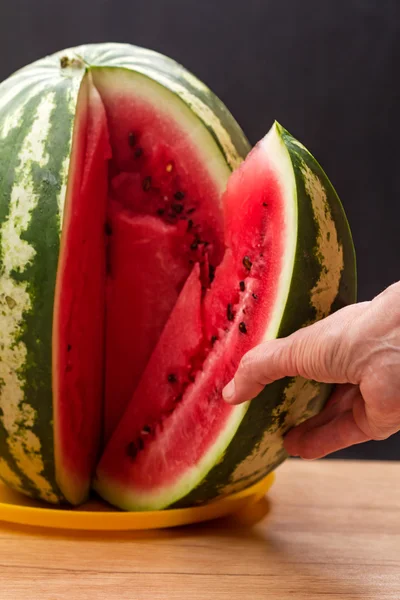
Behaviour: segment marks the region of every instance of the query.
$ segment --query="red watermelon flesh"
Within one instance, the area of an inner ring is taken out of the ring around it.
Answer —
[[[282,247],[286,228],[282,193],[274,172],[263,158],[263,144],[259,144],[243,166],[231,178],[224,199],[225,218],[229,226],[226,237],[228,245],[223,261],[216,269],[215,278],[202,303],[202,339],[195,349],[182,334],[182,324],[186,315],[190,322],[191,307],[180,297],[160,340],[162,351],[157,347],[133,397],[100,462],[97,472],[96,489],[107,499],[125,509],[160,508],[185,495],[212,465],[224,435],[232,437],[243,413],[244,407],[232,407],[223,402],[221,394],[223,387],[233,375],[243,354],[263,339],[277,297],[283,258]],[[191,377],[176,387],[175,399],[171,393],[171,384],[165,373],[174,373],[174,355],[186,357],[186,370]],[[145,408],[151,401],[151,433],[145,431],[149,415]],[[167,351],[163,336],[169,341],[171,352]],[[269,219],[274,219],[274,227],[268,227]],[[168,397],[168,402],[158,401]],[[163,359],[159,369],[161,354]]]
[[[134,216],[115,201],[110,201],[108,217],[109,245],[108,253],[109,271],[107,281],[107,332],[105,410],[105,439],[109,439],[130,399],[182,288],[190,270],[187,258],[181,251],[184,241],[184,233],[175,225],[166,223],[152,216],[146,215]],[[121,318],[124,314],[124,323],[121,328]]]
[[[86,77],[80,92],[72,149],[55,299],[53,337],[55,449],[57,478],[61,491],[70,503],[79,504],[87,495],[102,443],[110,437],[131,398],[189,274],[201,270],[203,293],[208,286],[208,275],[223,258],[224,244],[220,181],[192,140],[190,131],[164,111],[159,98],[141,97],[136,88],[130,90],[123,71],[110,69]]]
[[[163,430],[163,421],[175,410],[191,380],[192,373],[191,358],[200,352],[203,338],[202,331],[201,306],[202,295],[199,264],[196,264],[188,278],[144,371],[139,384],[136,390],[113,439],[119,440],[123,436],[126,440],[126,451],[132,460],[143,447]],[[120,462],[115,468],[125,467],[126,462]],[[158,387],[157,393],[154,393],[154,381]],[[179,330],[179,344],[176,343],[176,337]],[[108,445],[112,449],[113,441]]]
[[[53,330],[54,393],[57,399],[54,412],[55,432],[55,451],[58,483],[66,497],[73,503],[80,503],[87,495],[92,471],[99,452],[102,415],[102,375],[104,367],[104,303],[106,279],[104,226],[107,203],[108,160],[111,156],[104,108],[97,90],[93,86],[87,85],[82,88],[74,140],[73,184],[68,191],[65,209],[55,304],[55,326]]]
[[[106,108],[113,159],[110,174],[111,189],[114,196],[135,213],[155,215],[165,222],[174,224],[182,221],[189,228],[188,247],[195,244],[201,251],[206,243],[212,264],[217,265],[223,257],[224,247],[223,218],[220,203],[220,191],[210,179],[209,166],[203,163],[188,133],[182,130],[181,124],[173,120],[161,103],[155,107],[141,91],[141,84],[133,86],[130,94],[126,88],[117,86],[114,72],[94,79]],[[130,85],[128,75],[126,86]]]

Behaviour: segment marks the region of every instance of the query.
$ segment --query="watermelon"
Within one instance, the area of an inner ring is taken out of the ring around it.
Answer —
[[[27,66],[0,85],[0,479],[21,493],[53,503],[82,504],[92,488],[115,506],[131,511],[197,505],[240,490],[260,479],[286,458],[282,444],[283,434],[294,425],[322,409],[331,387],[297,378],[279,381],[265,389],[255,401],[234,408],[223,402],[221,393],[245,352],[259,342],[288,334],[355,300],[355,258],[349,229],[342,206],[324,172],[308,151],[277,123],[253,150],[232,115],[207,87],[174,61],[156,53],[124,44],[99,44],[65,50]]]

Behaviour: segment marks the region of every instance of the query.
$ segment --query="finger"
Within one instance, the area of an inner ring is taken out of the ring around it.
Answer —
[[[295,376],[299,375],[305,378],[327,383],[344,383],[348,381],[347,374],[347,365],[350,359],[349,354],[350,343],[347,338],[348,324],[365,309],[365,304],[360,304],[347,307],[325,319],[298,331],[286,338],[269,341],[254,348],[244,356],[233,380],[223,389],[223,396],[226,401],[232,404],[237,404],[251,399],[258,395],[265,385],[287,376]]]
[[[369,391],[367,386],[360,385],[360,389],[363,391],[363,396],[368,399],[368,403],[364,401],[356,401],[353,407],[353,411],[355,419],[359,427],[373,440],[383,440],[388,438],[400,430],[400,412],[399,408],[400,400],[400,396],[398,392],[391,389],[388,385]]]
[[[365,442],[371,439],[356,423],[352,408],[337,415],[325,424],[307,431],[296,440],[295,447],[291,442],[290,435],[286,438],[284,443],[286,450],[290,453],[294,452],[303,459],[316,459],[353,445]]]
[[[297,445],[299,441],[306,432],[324,425],[339,415],[352,408],[355,396],[359,394],[359,387],[351,384],[345,384],[337,386],[324,408],[320,413],[303,422],[289,431],[285,436],[286,442],[290,448],[290,453],[294,456],[298,456],[298,450]]]

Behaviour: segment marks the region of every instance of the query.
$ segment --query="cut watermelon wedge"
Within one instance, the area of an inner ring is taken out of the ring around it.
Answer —
[[[107,190],[108,160],[111,156],[104,106],[96,89],[88,80],[81,90],[80,112],[78,116],[74,142],[75,150],[71,178],[65,212],[55,303],[55,325],[53,329],[53,387],[56,401],[54,406],[55,442],[55,457],[57,468],[57,483],[65,497],[73,504],[80,504],[88,495],[92,470],[100,451],[102,423],[102,396],[104,360],[104,305],[106,278],[104,225],[107,207]]]

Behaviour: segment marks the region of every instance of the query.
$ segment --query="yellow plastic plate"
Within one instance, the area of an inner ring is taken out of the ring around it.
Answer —
[[[190,508],[143,512],[121,512],[100,501],[91,501],[77,509],[52,507],[43,503],[33,501],[9,489],[0,482],[0,521],[22,525],[37,526],[56,529],[103,531],[119,531],[161,529],[192,524],[229,516],[243,511],[260,501],[265,495],[273,484],[275,477],[273,473],[255,485],[240,492],[202,506]]]

